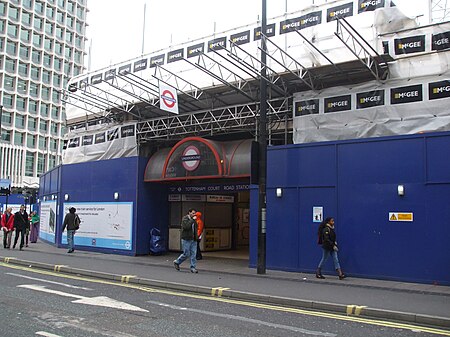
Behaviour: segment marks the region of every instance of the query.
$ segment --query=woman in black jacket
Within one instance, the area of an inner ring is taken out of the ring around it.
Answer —
[[[330,255],[332,255],[335,268],[341,280],[346,277],[343,273],[340,266],[338,258],[338,249],[334,227],[334,218],[329,217],[325,219],[323,228],[320,233],[322,240],[322,259],[321,259],[316,272],[316,277],[320,279],[326,278],[321,274],[321,269],[328,259]]]

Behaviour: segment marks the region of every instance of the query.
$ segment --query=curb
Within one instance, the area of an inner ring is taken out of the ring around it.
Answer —
[[[32,268],[47,270],[60,273],[71,274],[91,277],[124,283],[137,284],[163,289],[182,291],[192,293],[257,302],[261,302],[273,305],[285,305],[296,308],[323,311],[354,316],[377,319],[385,319],[397,321],[427,325],[435,327],[450,328],[450,318],[382,309],[370,308],[365,306],[347,305],[290,298],[254,293],[233,290],[226,288],[215,288],[149,279],[142,278],[132,275],[121,275],[94,271],[75,268],[63,265],[56,265],[17,259],[9,257],[0,257],[0,262]]]

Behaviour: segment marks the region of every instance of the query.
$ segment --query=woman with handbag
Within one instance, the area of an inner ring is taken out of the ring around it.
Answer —
[[[336,239],[336,235],[334,226],[335,222],[333,217],[329,217],[324,220],[325,225],[322,231],[322,257],[318,266],[316,273],[316,277],[320,279],[325,279],[321,272],[323,266],[331,255],[333,259],[334,265],[337,272],[340,280],[344,279],[346,276],[342,271],[340,265],[338,257],[338,248]]]

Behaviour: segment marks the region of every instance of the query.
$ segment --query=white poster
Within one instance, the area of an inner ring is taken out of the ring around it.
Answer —
[[[57,201],[43,201],[40,205],[40,226],[39,237],[42,239],[52,243],[56,242],[55,237],[56,239],[55,233],[56,227]]]
[[[317,223],[318,221],[319,223],[323,221],[323,207],[319,207],[315,206],[313,208],[313,222]]]
[[[176,114],[178,114],[178,109],[177,90],[171,86],[167,85],[160,81],[159,84],[160,105],[160,109],[166,111]]]
[[[81,220],[80,228],[75,235],[75,245],[104,248],[127,250],[132,250],[133,202],[99,202],[95,203],[87,202],[85,203],[64,203],[64,214],[67,214],[70,207],[76,208],[76,212]],[[67,244],[67,232],[65,231],[62,236],[62,243]]]

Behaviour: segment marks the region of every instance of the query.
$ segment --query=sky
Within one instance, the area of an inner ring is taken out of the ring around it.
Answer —
[[[137,57],[142,54],[148,54],[170,46],[211,35],[215,32],[219,32],[257,22],[261,11],[261,0],[125,0],[88,0],[87,29],[87,40],[86,50],[89,54],[85,60],[85,65],[93,71]],[[267,17],[269,18],[300,10],[306,5],[311,4],[313,0],[267,0]],[[420,19],[422,23],[428,21],[427,8],[428,0],[394,0],[398,7],[409,16],[426,15]],[[144,28],[144,5],[145,9],[145,32]],[[316,4],[325,0],[315,0]],[[143,34],[145,38],[143,44]]]

